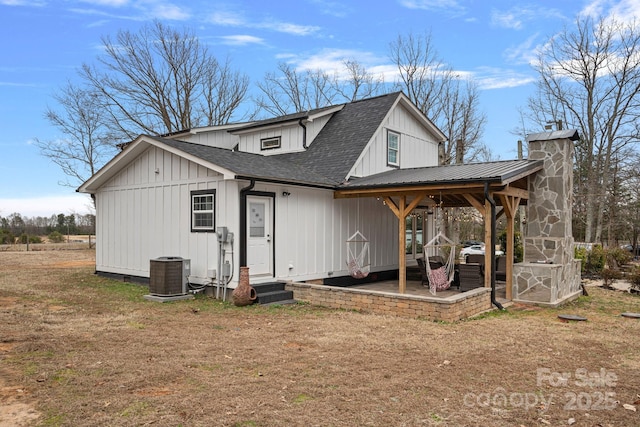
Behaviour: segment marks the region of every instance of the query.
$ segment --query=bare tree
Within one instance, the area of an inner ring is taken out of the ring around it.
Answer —
[[[613,164],[616,158],[620,158],[624,149],[638,141],[637,121],[640,117],[640,35],[636,22],[626,24],[610,19],[595,21],[590,18],[577,19],[575,29],[566,29],[561,33],[551,38],[540,53],[535,67],[539,75],[537,93],[529,99],[530,119],[541,126],[549,122],[560,123],[579,130],[582,139],[576,144],[577,173],[576,180],[577,206],[584,211],[584,237],[587,242],[601,241],[607,197],[615,168]]]
[[[282,62],[278,65],[278,71],[266,73],[263,81],[257,83],[260,94],[255,101],[259,112],[264,112],[273,116],[279,116],[323,107],[343,102],[349,102],[380,94],[383,89],[383,79],[375,76],[368,72],[364,66],[355,60],[348,59],[343,61],[343,69],[335,70],[331,72],[319,69],[313,70],[298,70],[290,64]]]
[[[381,76],[376,76],[368,71],[362,64],[355,60],[351,59],[347,59],[343,61],[344,68],[343,73],[335,72],[333,80],[333,85],[335,92],[345,100],[352,102],[361,99],[363,99],[378,95],[384,91],[384,78]]]
[[[44,116],[63,134],[60,138],[49,140],[35,140],[42,154],[56,163],[69,178],[61,184],[76,187],[90,177],[110,158],[117,152],[116,144],[130,141],[141,133],[158,135],[201,126],[225,124],[236,114],[245,97],[249,83],[247,76],[233,70],[228,60],[222,64],[217,61],[190,31],[179,32],[157,22],[142,28],[139,33],[119,32],[115,41],[104,36],[104,54],[97,59],[101,67],[84,64],[80,72],[84,85],[68,84],[53,96],[59,108],[48,108]]]
[[[438,122],[444,112],[444,94],[449,83],[455,76],[453,69],[441,59],[432,43],[431,35],[415,36],[411,33],[406,36],[399,35],[397,39],[390,44],[390,59],[398,69],[399,79],[396,85],[403,90],[422,112],[434,122]]]
[[[444,148],[444,158],[440,161],[445,164],[485,158],[489,152],[481,141],[486,118],[480,109],[479,91],[477,84],[470,80],[465,81],[448,65],[441,59],[433,45],[430,35],[416,36],[410,33],[406,36],[400,36],[390,44],[390,58],[398,70],[399,78],[395,85],[399,89],[405,92],[412,102],[449,137]]]
[[[47,157],[60,167],[68,179],[60,184],[75,188],[95,173],[117,151],[107,123],[108,117],[100,106],[99,98],[96,93],[69,83],[54,95],[60,110],[48,108],[45,115],[49,122],[59,130],[62,136],[53,140],[45,140],[35,139],[36,144],[43,155]]]
[[[445,147],[445,164],[487,160],[487,148],[481,141],[486,120],[486,116],[480,109],[480,102],[478,86],[475,82],[452,79],[444,92],[443,113],[440,122],[440,129],[449,136],[449,140]]]
[[[113,131],[123,139],[129,140],[141,133],[154,134],[164,134],[200,126],[207,126],[227,123],[237,111],[248,90],[249,80],[246,75],[232,69],[228,60],[222,64],[216,59],[190,30],[178,31],[158,22],[142,28],[138,34],[120,30],[114,40],[107,36],[103,38],[104,54],[98,58],[101,68],[84,64],[81,73],[85,80],[101,97],[105,109],[111,116],[110,123]]]

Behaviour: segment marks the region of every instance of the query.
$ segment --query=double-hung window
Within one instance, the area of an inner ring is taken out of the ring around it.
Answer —
[[[389,130],[387,132],[387,164],[391,166],[399,166],[400,134]]]
[[[191,191],[191,231],[215,231],[215,190]]]

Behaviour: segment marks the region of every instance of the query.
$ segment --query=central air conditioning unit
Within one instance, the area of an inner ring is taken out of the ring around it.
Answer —
[[[188,278],[190,274],[190,260],[177,257],[165,256],[150,260],[150,275],[149,290],[151,295],[164,297],[186,295],[188,291]]]

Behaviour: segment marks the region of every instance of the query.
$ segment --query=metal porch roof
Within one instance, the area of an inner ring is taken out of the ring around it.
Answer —
[[[340,185],[338,189],[365,189],[395,187],[399,186],[428,185],[438,186],[471,183],[481,183],[488,182],[492,184],[506,185],[515,180],[533,173],[542,168],[542,160],[511,160],[494,162],[438,166],[408,169],[398,169],[360,178],[355,178],[346,183]]]

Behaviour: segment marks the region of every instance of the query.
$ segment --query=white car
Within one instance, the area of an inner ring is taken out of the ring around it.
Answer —
[[[475,254],[484,255],[485,253],[485,246],[483,245],[474,245],[464,248],[460,251],[460,256],[461,258],[465,258],[469,255]],[[496,250],[495,253],[496,256],[504,255],[504,252],[500,250]]]

